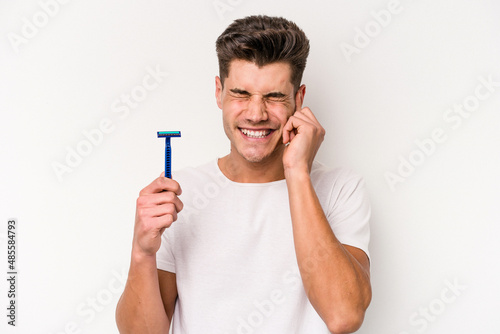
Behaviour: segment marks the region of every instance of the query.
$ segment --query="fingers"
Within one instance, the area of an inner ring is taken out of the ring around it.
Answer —
[[[183,203],[177,196],[174,192],[168,191],[163,191],[165,192],[151,194],[147,193],[140,195],[137,201],[137,207],[148,207],[159,206],[165,204],[173,204],[176,211],[179,212],[183,209]]]
[[[138,206],[138,213],[141,218],[153,218],[160,217],[166,215],[170,215],[174,218],[174,222],[177,218],[177,213],[179,212],[176,207],[173,203],[164,203],[166,204],[151,206]]]
[[[166,221],[163,225],[156,227],[168,227],[171,223],[177,219],[177,213],[183,209],[183,202],[177,197],[181,192],[179,184],[175,181],[164,177],[159,177],[140,192],[140,196],[137,199],[137,212],[141,221],[147,221],[148,219],[165,217]],[[164,226],[164,224],[168,224],[168,226]],[[157,222],[158,218],[154,221]],[[171,216],[169,218],[165,216]]]
[[[295,113],[291,116],[289,118],[283,129],[283,143],[286,144],[293,140],[293,139],[298,132],[299,127],[301,122],[299,121],[306,122],[307,122],[307,117],[304,116],[302,111],[295,111]]]
[[[296,111],[294,115],[289,118],[293,117],[292,121],[292,125],[297,128],[297,132],[303,131],[310,130],[314,136],[318,136],[321,138],[323,138],[325,134],[325,129],[321,125],[315,116],[309,108],[306,107],[299,111]]]
[[[292,119],[292,117],[297,121],[301,121],[305,123],[309,124],[315,127],[321,127],[320,123],[310,109],[306,107],[301,110],[295,112],[293,116],[291,116]],[[296,122],[298,126],[300,122]]]
[[[295,132],[295,128],[293,124],[293,120],[292,117],[294,116],[291,116],[288,120],[283,129],[283,135],[282,133],[283,139],[283,143],[285,144],[290,142],[294,137],[296,133]]]
[[[165,229],[171,226],[173,222],[177,220],[178,214],[183,208],[183,203],[178,197],[182,192],[179,184],[174,180],[164,177],[163,174],[155,180],[141,191],[136,204],[136,218],[134,234],[134,250],[142,254],[153,255],[158,251],[161,243],[161,236]]]
[[[284,144],[289,144],[285,150],[283,157],[283,162],[285,169],[306,169],[310,172],[313,160],[324,138],[325,131],[312,112],[309,108],[304,108],[295,112],[288,120],[283,129],[283,140]]]
[[[173,221],[177,220],[177,213],[183,209],[183,203],[178,197],[182,192],[179,184],[174,180],[160,176],[142,190],[137,200],[137,209],[145,212],[144,213],[143,217],[159,217],[165,215],[170,215],[174,218]]]
[[[296,111],[294,115],[295,116],[303,118],[304,120],[306,119],[310,120],[310,122],[315,124],[319,124],[319,122],[315,116],[312,112],[307,106],[299,111]]]
[[[305,129],[311,129],[314,133],[318,128],[320,131],[324,131],[320,124],[310,109],[306,107],[301,110],[296,111],[288,120],[283,129],[283,143],[287,143],[291,141],[297,134],[302,132],[307,130]]]
[[[175,180],[168,178],[164,177],[164,172],[162,172],[161,176],[156,179],[150,184],[140,191],[140,195],[152,194],[166,191],[170,191],[178,195],[182,195],[182,190],[179,184]]]
[[[178,212],[173,204],[166,204],[162,205],[148,208],[142,208],[139,213],[138,213],[141,219],[149,221],[154,229],[162,229],[170,227],[173,222],[177,220],[177,212]]]

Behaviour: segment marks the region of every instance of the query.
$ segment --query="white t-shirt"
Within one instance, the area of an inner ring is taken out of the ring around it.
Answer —
[[[311,305],[304,291],[295,254],[286,180],[264,183],[236,183],[226,178],[219,169],[216,160],[197,168],[190,168],[174,173],[173,178],[179,182],[183,191],[180,198],[185,205],[176,222],[164,232],[160,249],[157,254],[157,268],[176,273],[178,295],[173,320],[173,334],[230,334],[271,333],[304,334],[329,333],[325,324]],[[311,173],[312,182],[324,211],[334,233],[341,243],[360,248],[368,255],[370,207],[364,189],[364,181],[352,172],[340,169],[330,170],[318,162],[314,162]]]

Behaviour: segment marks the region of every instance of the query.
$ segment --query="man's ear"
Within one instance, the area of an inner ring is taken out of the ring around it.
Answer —
[[[217,75],[215,78],[215,95],[217,104],[220,109],[222,109],[222,91],[223,89],[221,80]]]
[[[301,110],[302,108],[303,103],[306,91],[306,87],[303,83],[298,89],[295,95],[295,110]]]

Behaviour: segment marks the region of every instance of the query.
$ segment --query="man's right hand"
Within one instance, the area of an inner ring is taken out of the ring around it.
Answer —
[[[137,200],[135,226],[132,252],[138,255],[150,256],[154,256],[159,249],[161,244],[161,236],[165,229],[169,227],[177,218],[177,213],[181,211],[183,207],[183,203],[178,197],[182,192],[180,186],[175,180],[164,177],[164,172],[156,179],[150,184],[142,189]]]
[[[177,182],[165,177],[164,173],[141,191],[137,200],[136,213],[131,262],[128,278],[124,291],[117,305],[116,320],[120,333],[129,334],[144,333],[145,329],[149,333],[168,333],[177,296],[176,279],[175,274],[157,269],[156,260],[156,253],[159,249],[161,244],[161,235],[177,218],[177,214],[182,210],[183,204],[178,197],[181,193],[181,188]]]

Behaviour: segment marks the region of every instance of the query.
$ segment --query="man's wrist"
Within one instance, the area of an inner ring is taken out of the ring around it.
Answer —
[[[308,167],[304,167],[286,168],[284,170],[285,178],[288,182],[296,180],[302,182],[310,180],[310,172]]]
[[[156,254],[149,254],[142,251],[135,247],[132,247],[132,261],[139,264],[140,263],[147,263],[156,262]]]

